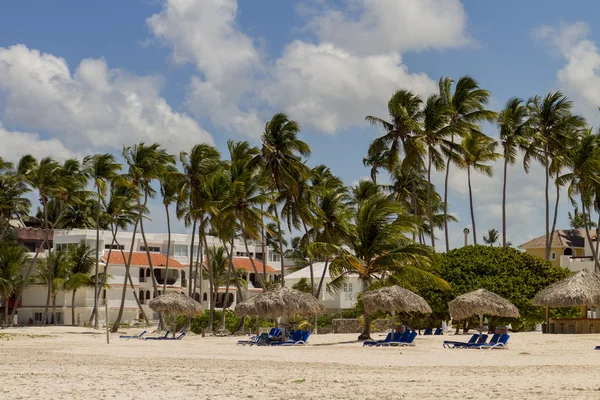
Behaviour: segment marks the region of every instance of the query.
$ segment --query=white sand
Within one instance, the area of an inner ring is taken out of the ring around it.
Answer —
[[[537,333],[518,333],[511,336],[508,350],[451,350],[442,348],[442,341],[453,336],[418,336],[415,348],[364,348],[358,343],[344,343],[355,339],[357,335],[323,335],[310,337],[311,346],[287,348],[235,346],[237,338],[205,338],[189,336],[180,341],[122,341],[114,334],[108,347],[103,334],[93,330],[65,327],[21,328],[0,330],[0,399],[51,398],[56,399],[110,398],[141,399],[267,399],[456,399],[482,399],[495,398],[518,399],[600,399],[600,351],[593,350],[600,342],[600,335],[544,335]],[[127,329],[127,334],[138,333],[138,329]],[[54,335],[48,338],[35,335]],[[9,340],[2,334],[11,334]]]

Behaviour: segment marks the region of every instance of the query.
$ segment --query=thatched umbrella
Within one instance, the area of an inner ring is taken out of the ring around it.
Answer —
[[[498,295],[481,288],[476,290],[459,296],[448,303],[450,313],[453,318],[457,320],[462,320],[476,315],[480,315],[480,332],[482,331],[483,325],[483,314],[503,317],[516,318],[520,316],[519,312],[516,306],[507,300]]]
[[[535,296],[532,303],[538,306],[545,306],[547,313],[547,320],[549,320],[549,307],[560,307],[581,306],[582,318],[587,318],[587,308],[600,305],[600,277],[597,273],[588,271],[586,268],[577,273],[551,285],[544,289]]]
[[[325,308],[324,304],[313,296],[290,288],[281,288],[276,290],[263,293],[243,302],[237,304],[234,311],[241,316],[259,316],[265,318],[275,318],[284,316],[299,315],[312,315],[324,312]]]
[[[155,298],[149,302],[149,307],[155,312],[163,314],[168,314],[174,316],[184,315],[189,316],[194,316],[204,314],[204,309],[200,303],[185,295],[177,292],[168,292]],[[175,337],[175,327],[176,321],[174,323],[173,334]]]

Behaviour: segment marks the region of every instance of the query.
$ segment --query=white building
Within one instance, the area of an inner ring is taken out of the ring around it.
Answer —
[[[100,273],[104,272],[108,265],[108,282],[110,289],[102,290],[99,303],[99,313],[101,321],[105,321],[104,306],[108,301],[109,321],[113,322],[120,307],[125,280],[125,261],[131,258],[130,269],[131,282],[125,286],[125,301],[122,322],[133,323],[141,317],[134,295],[134,290],[148,319],[153,320],[157,317],[147,305],[153,297],[153,284],[145,245],[139,232],[134,239],[132,232],[120,232],[114,241],[111,231],[100,231],[100,242],[101,252]],[[195,277],[195,270],[190,278],[191,234],[171,234],[171,247],[167,250],[168,234],[146,234],[147,243],[159,296],[162,292],[165,281],[167,291],[175,291],[188,294]],[[263,275],[263,264],[261,259],[266,258],[268,264],[264,266],[264,273],[269,282],[280,281],[280,256],[265,246],[265,257],[263,257],[261,242],[249,241],[247,251],[242,241],[235,241],[233,263],[235,270],[242,270],[242,277],[248,283],[242,287],[241,295],[245,299],[261,292],[254,266]],[[33,285],[26,287],[17,314],[19,324],[41,323],[46,302],[47,290],[45,285]],[[54,251],[71,250],[84,243],[93,250],[96,245],[96,230],[74,229],[72,230],[54,230],[52,247]],[[75,298],[75,322],[82,324],[87,322],[91,314],[94,301],[94,288],[78,289]],[[72,324],[72,292],[62,292],[56,297],[57,323]],[[241,297],[236,287],[229,286],[229,297],[225,299],[226,287],[219,287],[215,306],[220,307],[226,302],[228,307],[233,307]],[[209,307],[209,284],[205,278],[200,286],[199,279],[193,297],[207,308]],[[218,238],[207,236],[208,246],[220,247],[224,245]],[[194,263],[198,258],[199,240],[196,234],[194,246]],[[202,246],[202,260],[206,262],[206,248]],[[248,252],[255,259],[253,267]],[[40,257],[45,258],[47,253],[41,253]],[[167,258],[170,264],[166,273]]]
[[[326,312],[338,312],[342,309],[349,309],[355,307],[357,295],[363,291],[363,286],[362,282],[357,275],[350,275],[347,279],[342,290],[335,294],[328,293],[326,289],[327,286],[332,280],[328,267],[325,275],[323,284],[319,299],[324,302],[326,308]],[[285,276],[285,283],[286,287],[291,287],[300,281],[300,279],[305,278],[310,282],[310,266]],[[315,289],[317,288],[326,265],[324,262],[313,263],[313,272],[315,285]]]

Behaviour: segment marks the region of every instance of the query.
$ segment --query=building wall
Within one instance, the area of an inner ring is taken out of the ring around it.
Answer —
[[[564,250],[563,248],[551,248],[551,254],[553,251],[556,255],[556,257],[553,261],[551,258],[550,262],[555,266],[561,266],[561,258],[563,254]],[[544,248],[535,248],[533,249],[526,249],[526,253],[540,258],[545,259],[546,255]],[[573,256],[584,256],[584,249],[577,248],[573,248]]]

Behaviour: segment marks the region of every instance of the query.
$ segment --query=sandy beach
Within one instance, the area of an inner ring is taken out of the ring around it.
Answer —
[[[162,341],[120,340],[113,334],[111,344],[106,346],[104,334],[88,329],[65,327],[50,328],[21,328],[0,330],[0,399],[74,399],[95,398],[138,399],[194,398],[201,399],[311,399],[379,399],[383,398],[454,399],[510,398],[527,399],[557,398],[596,399],[600,397],[600,382],[597,378],[600,354],[592,349],[600,343],[600,335],[543,335],[539,333],[517,333],[512,335],[507,350],[488,351],[472,350],[451,350],[442,348],[442,341],[453,336],[418,336],[415,348],[364,348],[354,340],[356,335],[317,335],[310,338],[311,346],[288,348],[252,347],[237,347],[235,337],[205,338],[191,335],[180,341]],[[128,329],[122,333],[136,333],[140,330]]]

